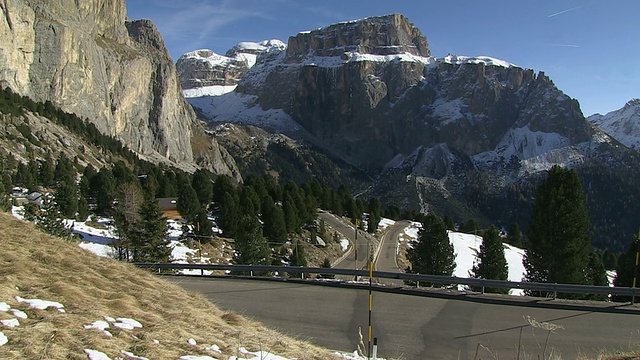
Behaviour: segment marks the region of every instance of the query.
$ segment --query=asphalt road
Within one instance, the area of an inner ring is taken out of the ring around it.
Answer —
[[[379,252],[375,262],[374,270],[386,272],[400,272],[397,262],[398,242],[398,237],[403,230],[411,223],[407,221],[398,222],[388,229],[386,233],[382,237]],[[378,281],[385,284],[397,286],[402,286],[404,281],[396,279],[379,279]]]
[[[370,235],[363,231],[358,230],[357,241],[356,238],[355,231],[353,225],[347,224],[328,212],[321,212],[317,215],[334,229],[347,238],[352,245],[348,251],[347,255],[333,266],[334,268],[347,269],[353,269],[357,267],[359,269],[368,269],[368,262],[370,253]],[[357,264],[356,261],[356,253],[354,244],[357,244]]]
[[[492,359],[517,359],[520,348],[519,359],[549,358],[549,354],[559,354],[564,359],[575,359],[579,354],[593,359],[603,351],[615,352],[637,346],[640,342],[640,312],[637,308],[604,308],[572,306],[567,309],[555,307],[549,308],[549,304],[567,304],[545,299],[530,303],[520,299],[498,301],[489,296],[479,297],[457,295],[434,297],[422,297],[400,294],[373,292],[373,335],[379,339],[378,355],[390,359],[476,359]],[[355,350],[359,339],[358,331],[361,327],[366,343],[368,319],[368,290],[308,285],[298,283],[232,279],[175,277],[171,279],[188,290],[202,293],[221,308],[243,314],[290,335],[331,349],[350,352]],[[550,324],[560,327],[552,332],[545,330]]]

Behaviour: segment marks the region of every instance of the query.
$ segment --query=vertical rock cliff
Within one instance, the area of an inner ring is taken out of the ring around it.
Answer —
[[[88,119],[102,132],[119,138],[134,151],[154,159],[166,158],[177,164],[193,164],[194,158],[191,142],[192,126],[197,125],[195,113],[182,96],[174,64],[156,27],[149,20],[129,21],[126,17],[125,0],[89,0],[85,1],[65,0],[0,0],[0,84],[39,101],[50,101],[64,110]],[[218,163],[212,170],[222,173],[230,173],[228,164]]]

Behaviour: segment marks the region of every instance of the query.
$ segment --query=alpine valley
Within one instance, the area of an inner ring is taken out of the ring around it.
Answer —
[[[189,171],[203,168],[241,180],[248,175],[270,175],[281,181],[307,182],[314,179],[336,188],[342,183],[361,198],[379,197],[385,206],[450,216],[460,223],[474,218],[482,225],[519,223],[526,230],[535,187],[554,164],[577,169],[586,192],[593,230],[592,237],[595,248],[622,252],[633,239],[639,228],[640,194],[640,156],[637,152],[640,103],[635,99],[617,112],[585,118],[577,101],[562,93],[545,74],[493,58],[450,55],[442,58],[432,57],[427,38],[404,15],[396,14],[340,23],[291,36],[286,44],[276,39],[258,43],[242,42],[221,56],[208,49],[190,51],[173,64],[159,32],[149,20],[128,20],[124,0],[79,2],[70,0],[5,0],[0,3],[0,86],[39,102],[48,102],[93,123],[102,133],[116,137],[143,158],[173,165]],[[10,139],[2,136],[3,148],[8,149]],[[40,133],[53,131],[42,125]],[[57,133],[52,139],[65,137]]]

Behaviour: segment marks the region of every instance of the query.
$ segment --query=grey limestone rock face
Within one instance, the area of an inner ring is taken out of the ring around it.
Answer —
[[[229,86],[236,85],[244,72],[249,69],[249,65],[246,60],[225,56],[221,56],[208,49],[201,49],[184,55],[179,58],[176,64],[178,70],[180,82],[183,89],[189,89],[216,85],[221,86]]]
[[[125,0],[90,0],[86,1],[64,0],[55,1],[35,0],[2,0],[0,9],[0,83],[37,101],[50,101],[64,110],[90,120],[102,132],[116,137],[136,152],[151,158],[164,158],[176,164],[195,164],[190,138],[196,119],[195,113],[182,96],[175,68],[159,32],[149,20],[127,21]],[[224,173],[229,171],[228,165],[218,164],[220,168],[212,170]]]
[[[430,57],[426,39],[401,15],[391,15],[332,25],[290,38],[286,54],[260,62],[246,74],[236,91],[257,96],[257,101],[263,109],[282,109],[331,151],[351,164],[374,171],[383,169],[398,156],[407,157],[419,147],[429,148],[444,143],[452,150],[469,157],[493,150],[511,129],[526,127],[532,132],[557,133],[575,143],[588,141],[594,133],[585,122],[577,102],[564,94],[542,73],[537,75],[531,70],[508,65],[497,65],[478,62],[454,62]]]
[[[415,26],[409,22],[407,18],[399,13],[384,16],[367,18],[361,20],[336,24],[308,32],[304,32],[289,38],[286,56],[286,62],[298,62],[309,56],[340,56],[346,52],[353,52],[382,55],[408,53],[420,56],[430,56],[427,40]]]

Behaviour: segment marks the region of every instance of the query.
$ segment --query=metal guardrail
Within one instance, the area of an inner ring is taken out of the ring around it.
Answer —
[[[639,294],[638,288],[581,285],[569,284],[561,284],[530,282],[519,282],[471,278],[450,277],[444,276],[373,271],[373,278],[399,279],[418,283],[428,283],[448,285],[465,285],[475,288],[483,288],[519,289],[545,292],[551,294],[563,293],[582,294],[608,294],[620,296],[628,296],[632,299]],[[369,277],[369,270],[326,268],[250,265],[195,264],[167,263],[134,263],[134,265],[141,268],[182,270],[186,269],[197,270],[223,271],[225,270],[255,274],[260,273],[286,273],[342,275]]]

